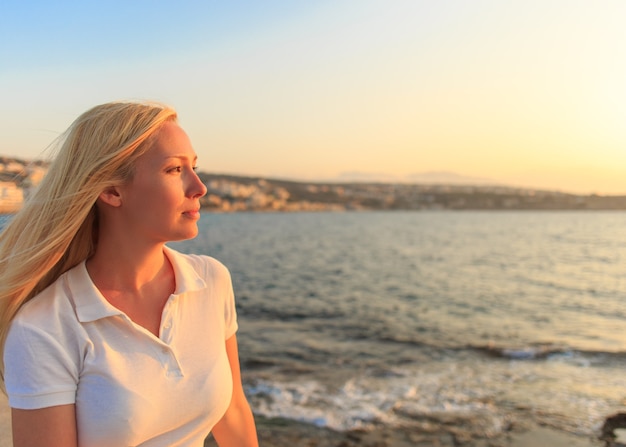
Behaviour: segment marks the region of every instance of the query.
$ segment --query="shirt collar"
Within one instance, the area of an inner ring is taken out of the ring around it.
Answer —
[[[86,268],[85,260],[67,272],[67,282],[70,292],[75,304],[77,317],[80,322],[89,322],[115,315],[122,315],[124,313],[108,302],[92,281]],[[206,288],[206,284],[186,255],[180,253],[166,246],[164,252],[173,266],[176,284],[174,295],[178,295]]]
[[[70,290],[70,294],[75,304],[77,317],[80,322],[88,322],[115,315],[122,315],[122,312],[107,301],[94,284],[91,279],[86,268],[85,260],[67,273],[67,283]]]
[[[179,295],[188,292],[196,291],[206,288],[207,284],[198,271],[196,266],[191,261],[189,255],[184,255],[177,251],[165,246],[164,251],[174,269],[176,285],[175,295]]]

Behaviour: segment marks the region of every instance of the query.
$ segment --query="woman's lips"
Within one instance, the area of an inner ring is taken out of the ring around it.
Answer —
[[[183,212],[183,215],[190,218],[197,219],[200,217],[200,213],[199,209],[193,209],[195,210],[190,210]]]

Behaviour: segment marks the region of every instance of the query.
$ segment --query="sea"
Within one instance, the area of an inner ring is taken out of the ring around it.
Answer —
[[[230,269],[236,297],[239,327],[238,338],[244,388],[256,415],[280,417],[338,430],[368,429],[383,426],[418,430],[446,426],[466,426],[472,437],[494,437],[530,422],[585,437],[596,437],[607,415],[626,411],[626,212],[524,211],[370,211],[362,212],[268,213],[203,213],[199,222],[199,235],[193,240],[169,244],[180,251],[214,256]]]
[[[375,212],[260,213],[202,214],[196,239],[171,245],[181,251],[213,255],[230,269],[236,296],[239,326],[238,337],[244,387],[256,415],[292,419],[338,430],[366,429],[381,426],[405,428],[465,424],[473,437],[493,437],[529,422],[586,437],[597,436],[606,417],[626,409],[626,212],[443,211]]]

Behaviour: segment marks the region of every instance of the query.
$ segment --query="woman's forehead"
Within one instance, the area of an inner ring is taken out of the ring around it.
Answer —
[[[177,124],[173,122],[168,122],[163,124],[151,146],[144,155],[146,158],[155,159],[155,161],[165,161],[172,158],[195,160],[197,157],[190,140],[185,131]]]

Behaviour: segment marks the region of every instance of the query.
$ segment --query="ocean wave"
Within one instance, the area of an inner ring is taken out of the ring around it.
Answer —
[[[245,389],[254,412],[262,416],[284,418],[338,431],[367,430],[379,427],[412,427],[419,431],[442,426],[459,426],[472,431],[471,436],[478,438],[498,436],[520,421],[529,419],[565,431],[574,429],[585,435],[593,434],[603,419],[611,410],[610,403],[596,397],[578,395],[574,397],[568,392],[553,383],[563,369],[555,371],[555,375],[544,382],[536,364],[525,362],[515,366],[502,362],[488,364],[476,358],[465,362],[449,358],[404,368],[394,367],[363,370],[338,383],[329,383],[309,375],[301,375],[301,379],[291,380],[287,376],[270,378],[267,373],[247,382]],[[529,386],[550,390],[534,397],[527,392]],[[606,377],[599,377],[598,381],[605,383]],[[556,402],[561,411],[553,411]]]
[[[365,430],[384,425],[388,427],[418,425],[423,423],[448,425],[455,421],[463,421],[464,426],[468,420],[481,421],[483,435],[493,436],[505,429],[503,421],[509,417],[489,399],[475,397],[475,391],[454,387],[448,388],[443,383],[445,374],[436,374],[422,378],[415,384],[415,378],[396,373],[373,376],[354,377],[335,389],[313,380],[282,382],[259,380],[246,387],[246,393],[256,413],[268,417],[280,417],[340,431]]]
[[[468,346],[467,349],[474,350],[493,357],[505,359],[522,361],[527,360],[552,360],[559,359],[566,360],[570,359],[589,366],[597,364],[603,364],[626,363],[626,352],[620,351],[582,350],[574,349],[570,347],[556,346],[549,344],[543,344],[523,346],[498,346],[491,344],[486,345],[472,346]]]

